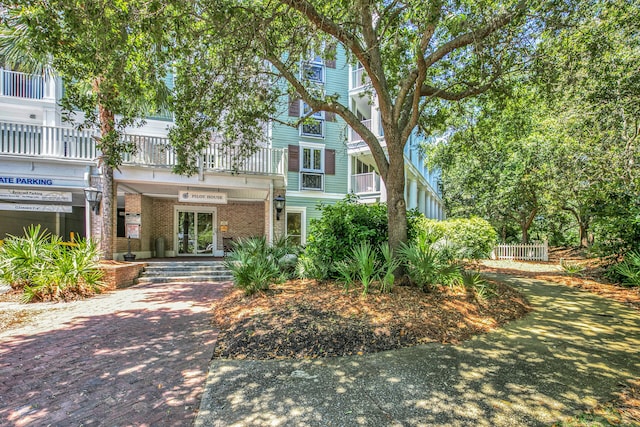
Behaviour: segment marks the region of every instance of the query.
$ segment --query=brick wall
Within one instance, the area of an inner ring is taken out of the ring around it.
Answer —
[[[126,287],[133,285],[134,281],[140,274],[145,264],[141,263],[129,263],[125,264],[103,264],[99,267],[103,272],[103,281],[105,284],[105,290],[113,290]]]
[[[218,231],[217,249],[222,249],[223,245],[223,238],[245,238],[265,235],[265,224],[268,226],[265,215],[265,210],[268,210],[268,203],[264,202],[231,202],[226,205],[221,205],[218,209],[218,230],[220,230],[219,225],[221,221],[227,221],[229,229],[225,232]]]
[[[151,209],[153,213],[152,226],[152,242],[159,236],[165,239],[165,250],[171,251],[174,247],[175,236],[174,217],[174,206],[192,207],[199,206],[217,209],[217,250],[223,250],[223,238],[228,237],[233,238],[259,236],[264,235],[266,227],[265,213],[268,209],[268,204],[264,202],[230,202],[225,205],[197,204],[185,204],[169,199],[154,199]],[[222,220],[228,223],[226,232],[220,231],[220,224]]]

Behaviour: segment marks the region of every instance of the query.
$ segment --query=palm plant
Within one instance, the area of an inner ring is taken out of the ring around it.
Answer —
[[[382,292],[391,292],[395,279],[394,273],[401,264],[400,259],[394,257],[393,251],[387,242],[381,243],[380,249],[383,259],[379,274],[380,276],[381,288]]]
[[[624,260],[612,267],[613,273],[621,278],[621,284],[627,286],[633,286],[640,287],[640,252],[632,251],[625,255]]]
[[[253,237],[255,238],[241,239],[234,243],[234,249],[229,255],[225,261],[225,265],[231,272],[233,276],[235,286],[243,290],[248,295],[264,290],[268,289],[271,284],[281,280],[283,276],[277,264],[277,260],[273,255],[264,237]]]
[[[419,235],[415,242],[408,245],[402,245],[399,253],[406,266],[408,275],[412,282],[421,289],[426,291],[435,289],[438,284],[449,285],[449,286],[460,283],[462,279],[459,265],[451,257],[451,252],[444,248],[441,250],[435,249],[428,239]]]
[[[46,253],[50,250],[50,234],[39,225],[32,225],[24,229],[25,235],[21,237],[10,235],[0,248],[0,277],[15,289],[21,289],[31,284],[33,278],[37,273],[40,268]]]
[[[355,277],[362,283],[363,289],[363,295],[367,294],[370,286],[374,279],[376,274],[377,265],[375,253],[371,245],[368,241],[365,241],[360,243],[352,252],[354,265]]]

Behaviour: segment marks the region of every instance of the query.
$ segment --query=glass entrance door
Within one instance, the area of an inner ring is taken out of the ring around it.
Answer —
[[[215,250],[215,212],[187,211],[178,211],[177,215],[178,237],[177,241],[178,245],[177,251],[178,255],[213,255]]]

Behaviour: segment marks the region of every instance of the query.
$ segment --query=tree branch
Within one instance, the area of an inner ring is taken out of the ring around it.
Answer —
[[[437,62],[456,49],[466,46],[477,40],[482,40],[494,32],[511,22],[515,16],[524,10],[528,2],[527,0],[521,0],[512,11],[507,12],[498,16],[483,27],[471,32],[463,34],[446,43],[431,54],[424,58],[427,68]]]

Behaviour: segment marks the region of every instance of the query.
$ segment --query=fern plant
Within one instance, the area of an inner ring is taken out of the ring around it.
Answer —
[[[363,295],[365,295],[369,292],[369,288],[376,276],[377,264],[376,259],[376,255],[371,245],[368,241],[362,241],[357,247],[353,249],[353,259],[356,278],[360,281],[363,287]]]
[[[640,252],[632,251],[625,255],[625,257],[623,261],[613,266],[612,269],[613,273],[619,277],[622,285],[626,286],[635,287],[640,286]]]
[[[2,279],[15,289],[21,289],[31,284],[33,277],[39,270],[46,253],[51,250],[50,237],[50,233],[39,225],[32,225],[24,229],[25,236],[20,237],[9,235],[0,248],[0,272]]]
[[[394,272],[400,267],[402,261],[398,258],[395,258],[393,251],[387,242],[385,242],[380,245],[380,249],[383,259],[379,274],[379,279],[381,283],[381,291],[384,293],[390,293],[393,287],[395,280]]]
[[[450,286],[461,283],[462,278],[460,266],[450,258],[451,252],[445,248],[441,250],[436,249],[424,238],[419,235],[416,242],[401,247],[400,254],[405,264],[410,280],[421,289],[426,291],[435,289],[439,283]]]

